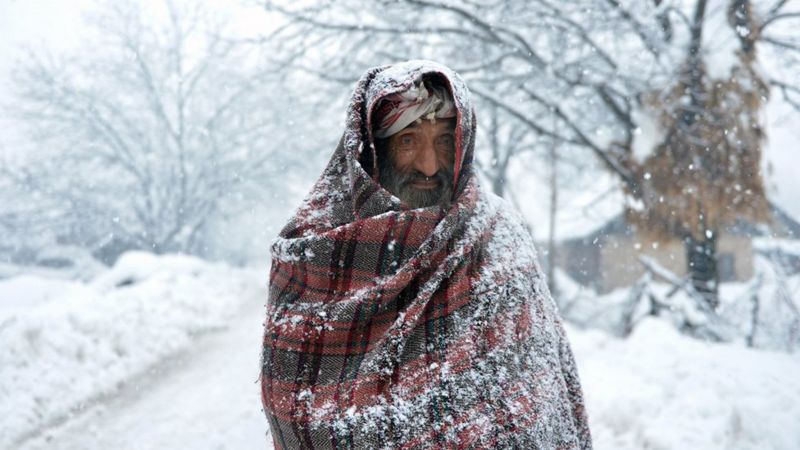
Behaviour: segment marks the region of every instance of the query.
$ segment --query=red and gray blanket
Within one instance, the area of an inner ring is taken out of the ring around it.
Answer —
[[[370,69],[357,84],[348,113],[347,129],[324,172],[273,245],[261,378],[262,399],[276,449],[591,449],[591,441],[577,371],[557,310],[544,281],[531,239],[519,216],[503,201],[479,188],[473,168],[475,117],[467,88],[459,76],[447,68],[425,60]],[[379,99],[408,89],[423,76],[438,76],[451,91],[456,105],[456,185],[451,205],[411,210],[378,185],[375,152],[367,118]]]

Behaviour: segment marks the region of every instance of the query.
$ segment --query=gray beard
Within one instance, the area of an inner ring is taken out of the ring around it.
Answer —
[[[453,190],[453,170],[449,168],[440,170],[433,177],[428,177],[417,171],[406,173],[397,170],[387,159],[380,163],[379,172],[379,181],[382,187],[397,197],[413,209],[434,206],[434,205],[449,206]],[[438,180],[438,187],[430,189],[418,189],[411,184],[418,180],[427,180],[425,179]]]

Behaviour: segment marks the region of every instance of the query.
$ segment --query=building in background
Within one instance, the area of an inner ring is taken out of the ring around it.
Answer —
[[[603,294],[618,288],[633,285],[645,272],[645,267],[639,260],[639,256],[647,256],[678,276],[686,276],[686,252],[684,244],[676,239],[667,242],[654,240],[626,221],[624,215],[620,213],[594,231],[584,236],[562,241],[558,248],[557,264],[574,280]],[[721,282],[750,280],[754,273],[754,257],[757,252],[772,258],[779,258],[790,272],[800,272],[800,254],[787,254],[785,245],[777,247],[761,245],[776,239],[793,241],[800,240],[800,223],[771,202],[772,224],[756,224],[741,220],[726,229],[717,239],[718,267]]]

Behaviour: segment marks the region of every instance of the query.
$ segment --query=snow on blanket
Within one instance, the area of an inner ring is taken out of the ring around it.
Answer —
[[[42,427],[66,417],[73,411],[105,394],[113,393],[120,385],[167,356],[190,346],[193,334],[222,327],[245,301],[262,301],[261,271],[236,269],[186,256],[161,256],[140,252],[131,252],[122,256],[114,267],[89,283],[54,281],[40,278],[38,292],[35,277],[27,276],[0,281],[0,440],[0,448],[13,448],[13,443]],[[21,304],[29,301],[27,309]]]

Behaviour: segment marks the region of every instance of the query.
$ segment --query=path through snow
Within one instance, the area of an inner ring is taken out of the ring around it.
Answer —
[[[257,382],[263,309],[258,302],[250,302],[225,330],[206,334],[196,339],[191,350],[178,355],[150,371],[147,375],[127,385],[111,399],[89,407],[81,414],[25,443],[21,448],[31,450],[59,448],[63,450],[94,449],[242,449],[272,449],[271,438],[266,435],[268,425],[261,409]]]

